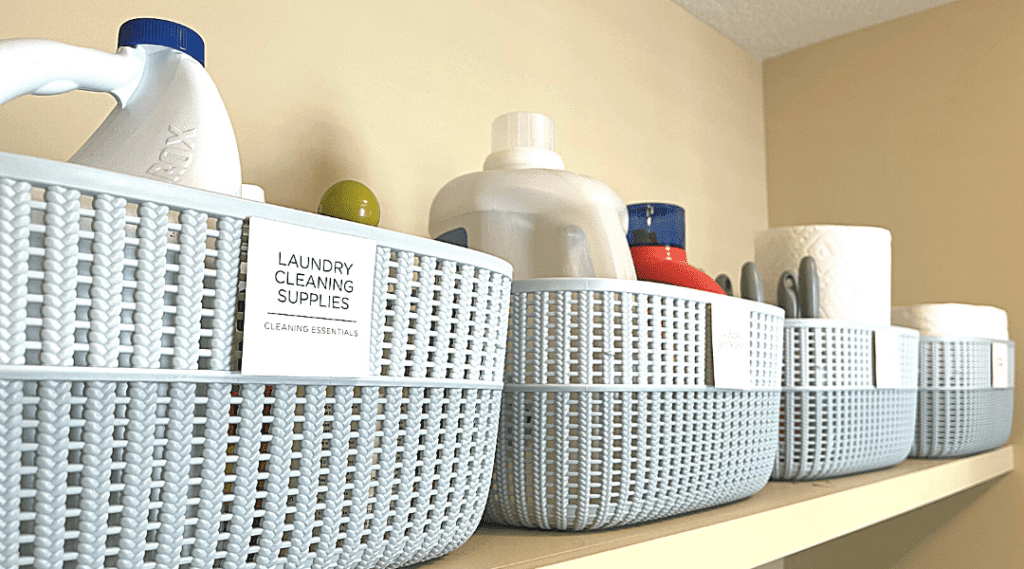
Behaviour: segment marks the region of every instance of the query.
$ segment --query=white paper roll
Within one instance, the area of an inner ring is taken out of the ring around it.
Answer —
[[[906,306],[893,306],[892,311],[892,321],[893,325],[918,329],[922,336],[949,336],[979,338],[998,340],[1008,340],[1008,323],[1006,311],[995,307],[950,303],[944,304],[926,304]]]
[[[759,234],[755,241],[755,260],[764,281],[766,302],[776,303],[776,293],[779,276],[787,269],[797,275],[800,261],[805,255],[814,257],[818,270],[820,287],[820,318],[837,319],[889,326],[891,303],[891,233],[884,228],[853,226],[811,225],[773,228]]]

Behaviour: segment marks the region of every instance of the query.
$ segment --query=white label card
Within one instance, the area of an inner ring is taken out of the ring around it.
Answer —
[[[242,373],[257,375],[322,376],[362,377],[368,375],[370,320],[377,244],[371,240],[259,218],[250,218],[242,352]]]
[[[898,388],[903,386],[902,381],[899,356],[900,339],[898,330],[887,328],[874,331],[873,339],[874,349],[874,384],[876,388]]]
[[[750,375],[750,310],[739,303],[727,302],[711,304],[711,324],[712,372],[713,384],[716,388],[735,389],[751,389],[753,386]]]
[[[1009,348],[1008,344],[997,342],[992,342],[992,349],[991,357],[992,365],[992,388],[1007,388],[1011,386],[1009,372]]]

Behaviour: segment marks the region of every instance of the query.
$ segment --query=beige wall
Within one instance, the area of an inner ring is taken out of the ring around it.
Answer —
[[[1024,169],[1024,4],[1014,0],[961,0],[951,4],[810,47],[764,63],[769,219],[772,226],[809,223],[865,224],[889,227],[893,234],[893,301],[897,304],[953,301],[1001,306],[1009,312],[1011,338],[1024,339],[1024,224]],[[787,559],[786,569],[894,567],[917,568],[1010,568],[1024,564],[1024,479],[1019,469],[997,481]],[[1022,390],[1024,365],[1018,364],[1015,424],[1011,440],[1022,457]]]
[[[710,272],[728,271],[735,276],[741,264],[753,256],[752,237],[767,225],[761,63],[668,0],[574,2],[561,0],[415,2],[410,0],[278,1],[217,2],[195,1],[130,3],[7,0],[0,21],[0,37],[41,37],[113,51],[120,22],[140,15],[173,19],[196,29],[206,40],[208,68],[223,95],[239,139],[244,181],[265,186],[269,202],[312,211],[324,189],[340,179],[357,179],[371,186],[382,203],[382,227],[425,236],[430,201],[440,187],[459,174],[479,170],[490,148],[490,121],[513,109],[548,113],[556,121],[560,151],[569,170],[603,180],[629,202],[660,200],[681,204],[687,209],[690,259]],[[0,150],[66,160],[112,108],[112,98],[89,92],[51,97],[24,97],[0,108]]]

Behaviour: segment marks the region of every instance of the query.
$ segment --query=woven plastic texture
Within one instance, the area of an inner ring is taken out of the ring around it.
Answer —
[[[506,374],[494,476],[484,519],[500,524],[577,531],[628,525],[714,506],[753,495],[768,482],[777,446],[782,317],[775,307],[725,298],[749,306],[752,378],[759,390],[746,391],[706,388],[707,311],[713,295],[645,282],[637,291],[571,289],[513,292]],[[631,286],[623,281],[603,281],[624,288]]]
[[[915,442],[910,456],[925,458],[944,458],[971,455],[998,447],[1006,443],[1011,432],[1013,411],[1013,388],[992,388],[992,340],[980,339],[950,339],[926,337],[921,340],[920,351],[921,367]],[[1008,352],[1010,357],[1009,378],[1014,376],[1014,344],[1010,342]]]
[[[573,288],[566,282],[566,289],[513,292],[507,333],[509,338],[505,372],[505,383],[548,385],[571,384],[606,384],[704,386],[708,379],[707,353],[710,343],[708,318],[712,297],[691,294],[690,289],[655,286],[636,287],[643,292]],[[780,346],[782,318],[753,304],[750,308],[751,384],[758,388],[779,388]],[[627,287],[615,281],[603,281],[612,286]]]
[[[476,252],[320,216],[67,164],[0,153],[0,525],[0,567],[126,568],[275,567],[397,567],[439,556],[466,541],[480,520],[492,470],[512,270],[507,263]],[[332,378],[324,382],[285,378],[273,383],[239,374],[239,267],[244,255],[244,219],[253,216],[361,236],[377,241],[369,364],[365,379]]]
[[[103,193],[100,184],[58,185],[16,179],[5,167],[6,154],[0,159],[0,364],[219,370],[238,370],[236,324],[240,257],[243,253],[243,220],[250,215],[347,233],[352,225],[309,214],[197,191],[190,194],[174,188],[174,205],[146,199],[144,191],[133,195]],[[460,262],[447,246],[368,227],[377,246],[368,376],[498,380],[503,360],[511,273]],[[218,214],[205,208],[214,200],[226,203]],[[103,172],[113,180],[134,179]],[[70,165],[51,163],[56,170]]]
[[[772,478],[782,480],[804,480],[834,477],[893,466],[907,457],[913,444],[916,412],[919,334],[914,330],[899,328],[899,344],[900,388],[874,388],[874,331],[879,327],[819,319],[797,320],[786,320],[784,332],[783,383],[778,443],[778,454]]]
[[[391,387],[273,385],[131,381],[77,381],[75,371],[56,370],[51,381],[0,380],[2,461],[0,567],[181,567],[394,568],[440,556],[462,544],[477,527],[489,487],[501,391],[471,381],[466,388],[417,387],[407,381]]]

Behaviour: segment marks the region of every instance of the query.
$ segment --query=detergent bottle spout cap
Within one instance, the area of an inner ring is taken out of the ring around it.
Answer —
[[[565,168],[562,158],[555,152],[555,125],[551,118],[543,114],[530,112],[513,112],[502,115],[492,122],[492,153],[485,159],[484,170],[539,168],[561,170]]]

